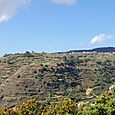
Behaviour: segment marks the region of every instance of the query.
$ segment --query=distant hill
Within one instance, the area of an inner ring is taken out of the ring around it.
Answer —
[[[97,48],[86,50],[72,50],[65,52],[58,52],[58,54],[66,53],[77,52],[82,52],[80,53],[85,52],[115,52],[115,47],[99,47],[101,48]]]

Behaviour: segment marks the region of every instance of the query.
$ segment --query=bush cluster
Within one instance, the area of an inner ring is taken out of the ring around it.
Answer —
[[[106,93],[101,95],[95,99],[87,101],[88,102],[78,102],[74,101],[69,98],[63,97],[65,98],[60,98],[52,102],[46,103],[48,102],[39,102],[39,101],[35,99],[31,99],[27,101],[22,103],[18,108],[4,108],[0,107],[0,115],[115,115],[115,97],[112,93],[108,93],[108,92]]]

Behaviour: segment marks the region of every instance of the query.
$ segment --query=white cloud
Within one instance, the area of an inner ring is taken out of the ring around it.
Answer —
[[[0,22],[5,22],[12,18],[16,13],[18,9],[29,2],[31,1],[29,0],[0,0]]]
[[[113,39],[114,37],[115,36],[104,34],[101,34],[94,36],[91,41],[91,45],[92,44],[104,43]]]
[[[50,0],[54,3],[59,4],[72,5],[76,3],[76,0]]]

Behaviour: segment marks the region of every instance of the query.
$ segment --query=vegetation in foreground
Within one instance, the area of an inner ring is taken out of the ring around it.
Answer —
[[[27,101],[22,103],[19,107],[7,108],[0,108],[0,115],[115,115],[115,85],[114,85],[110,87],[108,92],[106,92],[103,94],[102,94],[96,98],[92,100],[86,101],[77,102],[69,98],[61,98],[61,97],[56,99],[56,100],[52,102],[52,101],[47,103],[43,102],[41,102],[35,99],[31,99]]]

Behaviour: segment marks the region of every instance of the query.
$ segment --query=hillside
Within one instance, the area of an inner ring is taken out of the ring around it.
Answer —
[[[0,58],[0,105],[3,106],[9,106],[14,105],[24,100],[26,100],[30,98],[36,98],[42,101],[54,100],[55,99],[60,96],[72,98],[78,101],[83,99],[87,99],[86,90],[89,88],[93,88],[95,95],[100,95],[100,93],[104,92],[110,85],[115,84],[115,55],[112,53],[84,53],[64,54],[66,53],[58,54],[38,53],[32,52],[28,52],[20,54],[19,53],[15,54],[7,54]]]

